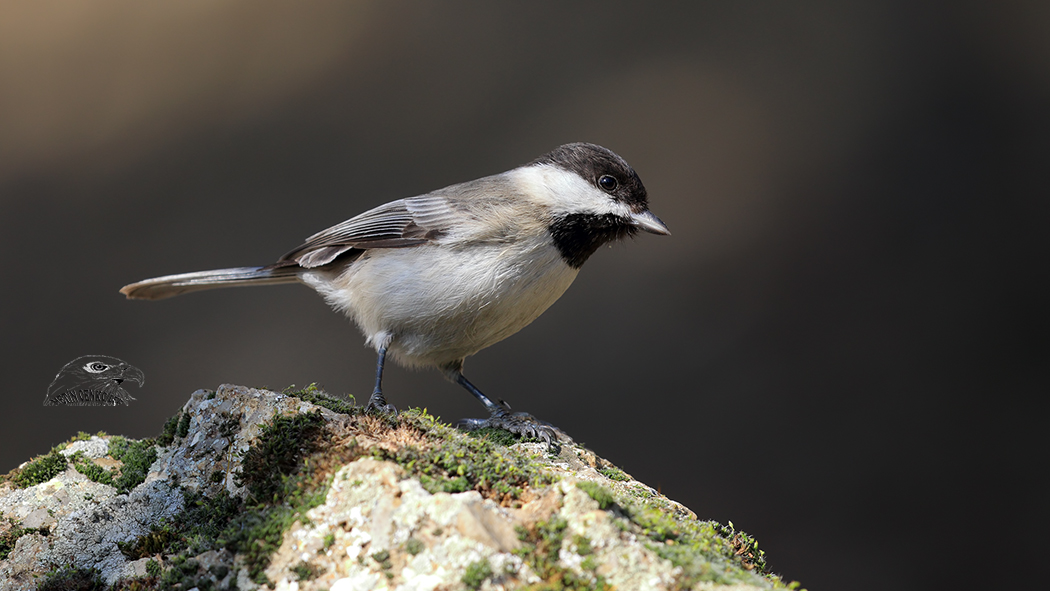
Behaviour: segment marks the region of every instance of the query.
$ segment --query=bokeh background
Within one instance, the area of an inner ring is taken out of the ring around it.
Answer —
[[[567,294],[530,328],[468,361],[467,373],[483,390],[557,424],[607,458],[705,517],[733,524],[757,537],[774,571],[813,590],[1009,588],[1045,579],[1047,510],[1048,236],[1050,146],[1050,5],[1043,3],[870,3],[383,2],[302,3],[97,1],[0,4],[0,289],[4,401],[0,425],[0,469],[5,471],[81,430],[153,437],[194,390],[230,383],[281,388],[318,382],[334,394],[368,395],[375,359],[354,328],[303,286],[217,291],[160,302],[128,302],[116,290],[126,283],[167,273],[269,263],[312,233],[381,203],[515,167],[567,141],[591,141],[613,148],[637,169],[672,237],[644,236],[594,255]],[[45,388],[66,361],[93,352],[121,357],[146,372],[146,385],[129,408],[43,408]],[[398,407],[421,405],[448,419],[479,415],[480,406],[437,373],[388,370],[387,394]]]

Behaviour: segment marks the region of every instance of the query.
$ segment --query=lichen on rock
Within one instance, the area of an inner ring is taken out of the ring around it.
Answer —
[[[0,488],[0,587],[28,591],[78,577],[109,589],[274,589],[304,591],[483,589],[747,589],[798,588],[765,571],[765,558],[752,538],[729,527],[698,519],[689,509],[665,497],[583,447],[567,442],[558,447],[457,431],[421,410],[408,410],[396,416],[367,416],[347,401],[331,398],[314,387],[281,393],[226,384],[214,392],[196,391],[156,440],[133,441],[107,436],[83,436],[10,473]]]

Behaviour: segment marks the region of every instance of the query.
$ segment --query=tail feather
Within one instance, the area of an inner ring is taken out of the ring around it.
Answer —
[[[299,267],[241,267],[188,273],[152,278],[125,286],[119,291],[130,299],[159,300],[190,292],[229,287],[290,283],[298,282],[297,272]]]

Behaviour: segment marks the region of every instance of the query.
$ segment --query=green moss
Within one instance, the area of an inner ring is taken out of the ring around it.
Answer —
[[[188,436],[191,418],[189,412],[183,412],[178,423],[176,430],[176,435],[181,438]]]
[[[640,526],[642,534],[657,542],[675,541],[682,536],[683,529],[682,525],[666,513],[655,507],[644,505],[635,505],[630,507],[627,513],[631,521]]]
[[[105,583],[100,579],[100,574],[97,570],[69,567],[51,571],[37,587],[37,591],[104,591],[106,587]]]
[[[194,558],[188,556],[204,551],[201,547],[187,550],[188,545],[182,544],[184,550],[177,554],[167,556],[167,570],[157,562],[150,559],[146,564],[146,578],[126,579],[111,590],[142,591],[160,589],[197,589],[204,591],[219,589],[218,585],[230,571],[229,567],[222,565],[214,565],[205,570]],[[223,587],[222,589],[234,589],[237,587]],[[213,545],[208,549],[214,549]]]
[[[175,588],[182,589],[201,588],[202,577],[207,575],[201,571],[198,561],[192,559],[188,559],[184,556],[180,555],[175,557],[171,562],[173,566],[163,572],[159,582],[162,589],[171,589]],[[207,587],[212,586],[208,583]]]
[[[129,561],[158,555],[187,557],[223,547],[220,538],[233,518],[243,510],[243,503],[223,489],[219,494],[207,497],[197,493],[184,490],[184,507],[180,513],[153,526],[150,532],[129,543],[117,543],[118,547]]]
[[[347,399],[342,399],[331,395],[320,388],[315,383],[311,383],[310,385],[300,390],[294,390],[294,385],[288,387],[282,393],[311,403],[320,406],[337,413],[351,415],[360,413],[361,409],[355,406],[355,400],[352,395]]]
[[[6,560],[15,547],[17,540],[23,536],[29,534],[38,533],[46,536],[50,531],[46,528],[23,528],[14,519],[8,518],[9,529],[0,534],[0,560]]]
[[[654,552],[682,569],[679,580],[682,585],[691,587],[700,581],[711,581],[721,584],[729,584],[737,582],[753,582],[755,578],[765,573],[765,558],[753,538],[732,528],[708,521],[679,521],[650,507],[644,510],[632,507],[630,519],[642,527],[642,533],[657,543],[649,545]],[[766,578],[775,583],[783,584],[778,578],[767,574]]]
[[[86,457],[82,452],[79,451],[68,458],[72,462],[75,469],[86,476],[89,480],[102,484],[113,486],[115,477],[119,472],[114,469],[106,469],[94,463],[91,459]]]
[[[278,417],[265,427],[244,457],[241,472],[236,475],[237,484],[248,488],[250,497],[259,502],[277,502],[277,494],[285,492],[284,478],[297,472],[304,457],[318,450],[322,434],[325,430],[325,420],[319,411],[305,414]]]
[[[296,520],[305,520],[305,513],[322,502],[326,496],[330,477],[324,476],[314,477],[309,455],[320,451],[327,434],[323,417],[316,413],[276,417],[262,429],[255,442],[244,455],[241,472],[236,475],[237,483],[248,488],[248,502],[232,496],[225,489],[209,497],[184,490],[185,506],[181,513],[155,526],[148,534],[120,548],[129,560],[160,554],[174,557],[171,568],[164,571],[160,581],[161,588],[209,588],[226,573],[205,572],[189,557],[224,547],[242,556],[253,580],[260,584],[269,584],[263,572],[282,540],[284,534]],[[226,421],[220,431],[234,431],[239,422]]]
[[[14,548],[18,538],[28,532],[21,528],[13,528],[0,534],[0,560],[6,560]]]
[[[126,493],[143,481],[148,473],[149,468],[158,456],[153,440],[134,441],[118,436],[109,439],[109,455],[123,463],[120,470],[103,468],[79,451],[68,458],[59,452],[69,444],[62,444],[54,448],[46,455],[35,460],[23,468],[12,473],[12,479],[17,486],[24,487],[32,486],[51,479],[60,474],[72,463],[75,469],[92,481],[116,487],[119,493]],[[90,435],[81,432],[73,441],[89,439]],[[103,432],[98,436],[106,436]]]
[[[179,524],[182,530],[181,539],[189,551],[196,554],[222,546],[218,541],[229,526],[231,520],[243,511],[243,504],[241,500],[233,496],[223,488],[218,494],[207,496],[197,493],[186,494],[186,502]]]
[[[498,445],[507,446],[515,444],[521,441],[520,437],[506,430],[489,427],[467,432],[470,437],[477,438],[484,438],[490,440]]]
[[[130,560],[158,554],[165,555],[168,568],[164,568],[155,560],[149,560],[146,565],[148,579],[122,581],[131,585],[127,590],[180,589],[198,588],[203,591],[219,588],[217,584],[229,574],[229,567],[216,564],[205,570],[192,556],[221,547],[216,540],[218,534],[228,525],[233,512],[241,508],[240,502],[226,495],[218,495],[226,499],[205,499],[193,493],[186,493],[188,498],[187,509],[178,516],[159,525],[148,535],[136,541],[134,549],[118,544],[123,553]],[[142,586],[136,586],[135,581],[140,581]]]
[[[491,565],[487,559],[482,559],[471,563],[467,567],[465,573],[461,579],[463,583],[467,588],[476,590],[480,588],[484,581],[493,575],[493,571]]]
[[[616,506],[616,500],[612,493],[607,489],[596,483],[588,481],[581,481],[576,484],[579,489],[584,491],[593,499],[599,503],[599,509],[606,510]]]
[[[589,556],[593,551],[590,539],[588,537],[581,535],[576,535],[573,539],[573,543],[576,548],[576,553],[581,556]]]
[[[272,554],[280,547],[284,532],[288,530],[295,521],[303,520],[306,512],[322,503],[327,495],[327,485],[312,491],[300,490],[280,500],[279,504],[250,506],[234,518],[224,532],[220,540],[230,551],[241,553],[254,581],[269,564]]]
[[[476,490],[488,496],[519,498],[526,486],[537,486],[550,483],[551,479],[538,463],[517,450],[505,447],[486,437],[469,437],[447,425],[441,423],[434,417],[418,409],[410,409],[395,417],[399,425],[417,429],[428,443],[420,446],[404,446],[396,451],[374,448],[372,454],[377,459],[393,461],[418,477],[424,487],[431,492],[462,492],[468,490]]]
[[[76,463],[74,466],[77,471],[83,474],[90,480],[98,483],[112,486],[114,482],[113,478],[115,471],[111,469],[108,470],[89,461],[87,462]]]
[[[120,469],[120,476],[113,481],[113,485],[117,488],[119,494],[125,494],[143,482],[148,474],[150,467],[157,459],[158,455],[154,440],[146,439],[136,441],[117,436],[110,438],[109,455],[123,463]]]
[[[69,464],[70,459],[60,453],[72,443],[91,439],[94,435],[81,431],[69,440],[53,447],[47,455],[39,456],[22,468],[17,468],[4,476],[0,477],[0,481],[11,481],[16,487],[23,488],[46,482],[65,471]],[[109,437],[104,431],[99,431],[95,436],[103,438]],[[79,452],[73,456],[83,458],[83,454]],[[87,469],[93,474],[98,474],[94,470]],[[104,476],[99,476],[104,482]],[[89,460],[83,459],[81,463]]]
[[[390,561],[391,556],[390,552],[386,550],[381,550],[371,555],[372,559],[376,561],[383,570],[390,570],[393,566],[391,560]]]
[[[20,470],[15,478],[16,485],[23,488],[30,487],[47,481],[64,472],[67,467],[67,458],[55,448],[45,455],[31,462]]]
[[[728,526],[719,526],[719,534],[730,543],[736,558],[749,569],[754,569],[760,572],[766,572],[767,566],[765,552],[759,549],[757,540],[745,532],[737,531],[730,520]]]
[[[163,447],[171,446],[177,433],[181,417],[181,410],[168,419],[165,423],[161,433],[157,438],[157,444]]]
[[[522,544],[514,553],[522,558],[544,582],[528,588],[535,591],[578,591],[591,590],[608,591],[612,589],[602,576],[596,573],[597,561],[584,561],[587,565],[584,573],[580,574],[564,567],[559,562],[559,553],[562,547],[567,523],[563,518],[557,517],[550,520],[538,522],[531,528],[518,527],[518,536]]]
[[[297,577],[301,581],[307,581],[315,578],[321,574],[321,570],[318,566],[311,565],[305,562],[301,562],[290,569]]]
[[[676,586],[683,588],[691,588],[701,581],[710,581],[721,584],[741,582],[754,584],[762,578],[776,586],[785,585],[777,576],[766,573],[765,553],[760,550],[754,538],[733,528],[732,524],[725,526],[709,521],[701,521],[675,511],[670,502],[660,497],[645,498],[632,489],[629,497],[619,498],[611,491],[593,482],[578,482],[577,487],[586,492],[599,503],[599,507],[613,512],[621,529],[646,537],[651,541],[646,545],[655,553],[681,569]]]
[[[129,561],[163,554],[171,554],[176,547],[181,541],[179,534],[178,527],[166,521],[153,527],[149,533],[136,539],[132,542],[117,542],[118,548]]]
[[[115,588],[126,590],[166,588],[213,588],[225,574],[203,571],[188,557],[225,547],[243,557],[251,578],[258,583],[268,584],[263,571],[287,530],[297,520],[306,522],[306,511],[323,502],[327,494],[333,467],[360,457],[360,451],[353,445],[327,450],[323,444],[328,434],[321,412],[276,418],[262,429],[254,444],[244,455],[241,472],[235,475],[239,484],[248,487],[248,501],[243,501],[223,491],[209,498],[183,490],[186,505],[181,513],[158,524],[147,534],[119,547],[129,560],[163,555],[172,568],[164,569],[155,560],[147,578],[121,580]],[[154,440],[133,441],[120,436],[109,439],[109,454],[124,464],[122,471],[106,471],[80,453],[72,457],[73,466],[96,482],[108,483],[107,479],[124,493],[142,482],[157,454]],[[7,478],[30,486],[52,478],[67,468],[69,461],[58,452],[67,446],[63,444],[20,470],[13,471]],[[180,413],[168,421],[159,439],[171,442],[188,434],[190,419],[189,413]],[[8,553],[20,536],[30,532],[21,528],[10,528],[0,540],[0,548]],[[240,426],[239,419],[232,418],[219,426],[222,435],[232,437]],[[55,575],[56,585],[78,588],[67,571]],[[350,409],[334,404],[326,406],[335,411]],[[335,537],[333,533],[325,541],[328,546],[334,544]],[[79,434],[75,440],[90,438],[88,434]],[[308,392],[317,401],[318,392]]]
[[[107,591],[156,591],[159,587],[159,577],[139,577],[127,579],[120,579],[113,584]]]
[[[418,539],[413,537],[408,539],[405,543],[404,548],[407,553],[414,556],[422,552],[425,548],[425,544]]]
[[[646,487],[642,486],[635,486],[628,490],[631,495],[639,499],[646,500],[656,498],[656,494],[650,489]]]
[[[630,478],[621,470],[613,466],[608,466],[610,467],[599,468],[598,472],[610,479],[616,481],[621,481],[621,482],[630,480]]]
[[[157,561],[153,559],[147,561],[145,568],[147,575],[151,577],[158,577],[163,573],[163,569]]]
[[[255,443],[245,454],[241,471],[237,476],[238,484],[248,488],[249,497],[257,503],[248,506],[233,519],[222,535],[221,543],[231,550],[243,554],[253,580],[263,580],[262,572],[269,563],[271,555],[280,545],[284,533],[296,520],[305,520],[305,513],[325,500],[330,482],[328,476],[319,482],[311,476],[307,461],[308,456],[321,448],[321,443],[327,435],[324,418],[318,412],[277,417],[263,429]]]

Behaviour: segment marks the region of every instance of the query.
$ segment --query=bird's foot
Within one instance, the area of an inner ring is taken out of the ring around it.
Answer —
[[[523,438],[529,438],[538,440],[553,448],[560,442],[572,442],[572,438],[556,427],[525,412],[512,412],[498,411],[487,419],[468,418],[457,421],[455,427],[467,431],[473,431],[485,428],[492,428],[504,430]]]
[[[388,403],[381,392],[374,392],[371,396],[364,410],[365,414],[378,415],[397,415],[397,410],[395,406]]]

